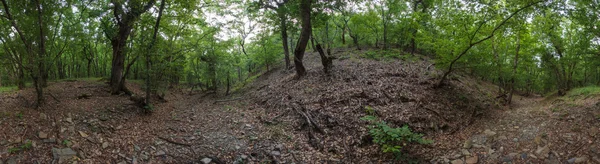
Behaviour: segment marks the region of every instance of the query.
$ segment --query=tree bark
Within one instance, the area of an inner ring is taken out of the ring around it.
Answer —
[[[294,52],[294,60],[296,72],[297,77],[301,77],[305,75],[306,74],[306,70],[303,64],[303,59],[305,51],[307,44],[312,32],[311,19],[311,0],[301,0],[300,3],[300,13],[302,26],[301,33],[299,39],[298,44]]]
[[[283,4],[279,5],[277,6],[279,6],[277,10],[278,15],[280,20],[280,26],[282,41],[284,53],[285,65],[286,63],[285,68],[287,69],[291,68],[290,62],[289,51],[288,41],[287,26],[287,19],[283,8]]]
[[[520,46],[520,37],[518,32],[517,35],[517,42],[514,61],[513,68],[513,70],[511,79],[510,90],[508,97],[507,104],[511,104],[512,103],[512,99],[514,92],[515,78],[517,71],[519,54]]]
[[[111,92],[113,94],[118,94],[121,92],[130,92],[125,88],[124,66],[126,54],[125,51],[128,38],[132,31],[134,23],[135,23],[142,13],[146,12],[149,8],[153,6],[156,0],[150,0],[147,4],[142,7],[138,6],[134,4],[128,4],[133,7],[129,11],[125,12],[121,3],[115,0],[111,0],[113,7],[113,13],[115,18],[117,21],[118,34],[114,36],[110,36],[111,44],[113,49],[112,53],[111,76],[110,80]]]

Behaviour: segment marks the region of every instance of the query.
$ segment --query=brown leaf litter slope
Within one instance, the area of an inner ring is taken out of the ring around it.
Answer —
[[[288,121],[293,122],[287,127],[297,130],[292,140],[292,152],[299,151],[294,155],[304,157],[305,162],[323,162],[340,161],[346,163],[376,162],[381,160],[386,161],[392,159],[380,153],[377,147],[371,143],[367,133],[367,122],[359,119],[367,114],[367,108],[372,107],[376,116],[397,127],[407,124],[416,132],[425,133],[427,138],[432,138],[438,135],[452,133],[470,124],[475,118],[494,105],[492,96],[487,96],[488,91],[482,90],[468,82],[468,78],[456,78],[449,80],[450,84],[438,89],[432,87],[438,73],[425,57],[415,57],[404,60],[376,61],[361,58],[357,56],[365,51],[352,51],[350,55],[334,61],[335,66],[330,76],[322,73],[317,54],[309,54],[305,62],[308,70],[308,75],[298,80],[294,79],[293,73],[288,71],[274,72],[267,77],[261,77],[255,85],[258,91],[252,93],[257,108],[263,108],[271,116],[285,115]],[[431,147],[416,146],[407,152],[418,158],[431,149]],[[313,120],[318,129],[306,128],[306,115]],[[319,129],[324,129],[324,133],[318,133]]]

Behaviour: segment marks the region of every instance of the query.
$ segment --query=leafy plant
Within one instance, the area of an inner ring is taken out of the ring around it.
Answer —
[[[23,117],[23,114],[20,112],[16,114],[16,117],[20,119],[24,118]]]
[[[62,144],[66,146],[69,146],[71,143],[71,141],[64,139],[66,140],[63,140]]]
[[[403,146],[405,146],[410,143],[427,144],[433,143],[433,140],[428,140],[423,138],[423,134],[413,133],[406,124],[400,128],[393,128],[388,125],[385,121],[378,121],[377,117],[370,115],[368,115],[361,118],[363,120],[370,122],[369,129],[369,133],[373,138],[373,142],[381,146],[381,150],[385,153],[393,153],[397,160],[403,156],[401,150]]]
[[[21,145],[22,146],[10,148],[8,150],[9,153],[16,153],[21,151],[28,150],[32,148],[32,142],[30,141],[26,141],[26,142]]]

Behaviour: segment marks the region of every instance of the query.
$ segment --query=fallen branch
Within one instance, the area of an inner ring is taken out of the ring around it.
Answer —
[[[294,103],[297,105],[294,105],[299,107],[293,107],[292,107],[296,112],[297,113],[304,117],[307,124],[309,126],[318,131],[319,133],[324,134],[325,132],[314,120],[311,116],[306,109],[297,103]],[[301,111],[300,109],[301,109],[303,110]]]
[[[60,100],[51,93],[48,93],[55,101],[60,102],[62,102]]]
[[[163,140],[169,143],[182,146],[191,147],[191,145],[189,144],[178,142],[172,140],[164,137],[158,136],[157,136],[158,138]]]

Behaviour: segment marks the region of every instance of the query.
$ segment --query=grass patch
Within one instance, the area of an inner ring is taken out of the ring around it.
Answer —
[[[9,92],[10,92],[18,90],[18,87],[16,86],[2,86],[4,87],[0,87],[0,93]]]
[[[566,94],[570,97],[584,96],[587,97],[596,95],[600,95],[600,87],[598,86],[587,86],[589,87],[585,87],[573,89]]]

